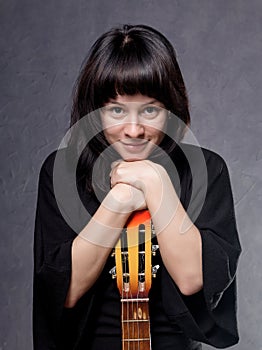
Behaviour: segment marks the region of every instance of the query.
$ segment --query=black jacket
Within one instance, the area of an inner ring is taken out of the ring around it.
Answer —
[[[219,348],[223,348],[233,345],[238,342],[238,336],[236,314],[236,270],[238,260],[241,250],[236,227],[232,194],[227,166],[222,158],[214,152],[191,145],[181,144],[181,149],[177,145],[171,157],[179,176],[176,179],[171,175],[175,188],[179,190],[181,202],[200,231],[202,239],[202,251],[204,286],[201,291],[191,296],[183,296],[163,265],[161,269],[161,285],[163,305],[166,314],[171,323],[179,327],[189,338],[212,345]],[[70,281],[71,271],[71,245],[77,234],[67,218],[66,208],[61,216],[63,204],[59,203],[54,195],[53,176],[54,164],[56,155],[65,151],[60,150],[49,155],[43,164],[40,173],[35,227],[34,250],[34,279],[33,322],[34,350],[61,349],[88,349],[83,345],[88,339],[88,331],[92,321],[91,316],[96,304],[96,284],[84,295],[73,309],[65,309],[64,305]],[[98,200],[83,192],[79,194],[91,216],[95,212],[99,204]],[[203,168],[198,167],[199,157],[199,150],[203,154],[207,172],[207,189],[205,199],[202,195],[206,184]]]

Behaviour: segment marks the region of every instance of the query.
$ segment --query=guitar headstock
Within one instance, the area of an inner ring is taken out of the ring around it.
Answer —
[[[144,210],[135,212],[132,214],[123,230],[120,238],[115,247],[115,255],[116,267],[110,270],[112,277],[117,279],[117,285],[122,299],[139,299],[147,298],[151,287],[152,277],[155,277],[159,265],[152,267],[152,255],[154,256],[158,248],[158,245],[152,245],[151,240],[154,230],[148,210]]]

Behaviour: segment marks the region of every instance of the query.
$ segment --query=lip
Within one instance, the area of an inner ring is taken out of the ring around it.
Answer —
[[[145,148],[148,143],[148,141],[142,141],[144,142],[135,143],[131,143],[121,142],[121,143],[124,148],[130,152],[134,153],[136,152],[140,152]]]

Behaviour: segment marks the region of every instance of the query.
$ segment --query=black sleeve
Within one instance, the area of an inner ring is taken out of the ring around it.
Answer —
[[[86,294],[79,302],[75,308],[69,309],[64,308],[66,297],[70,282],[71,274],[71,246],[76,234],[72,228],[66,222],[60,212],[54,195],[53,182],[52,178],[55,153],[53,153],[45,161],[40,171],[35,225],[34,242],[34,284],[33,307],[33,326],[34,350],[61,349],[74,349],[72,344],[76,342],[77,336],[87,316],[91,298],[91,292]]]
[[[164,300],[166,311],[170,318],[171,322],[179,324],[186,334],[193,339],[201,341],[219,348],[223,348],[233,345],[238,342],[238,336],[236,314],[236,269],[241,249],[237,231],[234,210],[232,193],[227,166],[222,158],[214,153],[209,151],[204,153],[207,167],[208,183],[206,197],[201,211],[194,224],[199,229],[202,240],[203,283],[203,289],[199,292],[191,296],[183,296],[165,269],[163,269],[163,280],[162,280]],[[194,206],[196,209],[198,199],[192,199],[195,200]]]

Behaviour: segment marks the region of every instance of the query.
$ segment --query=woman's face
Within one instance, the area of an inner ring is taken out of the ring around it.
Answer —
[[[101,119],[104,134],[108,142],[119,154],[125,161],[130,161],[146,159],[150,155],[153,150],[163,139],[167,121],[167,112],[162,103],[150,97],[139,94],[131,96],[129,95],[117,95],[116,99],[110,99],[101,110]]]

